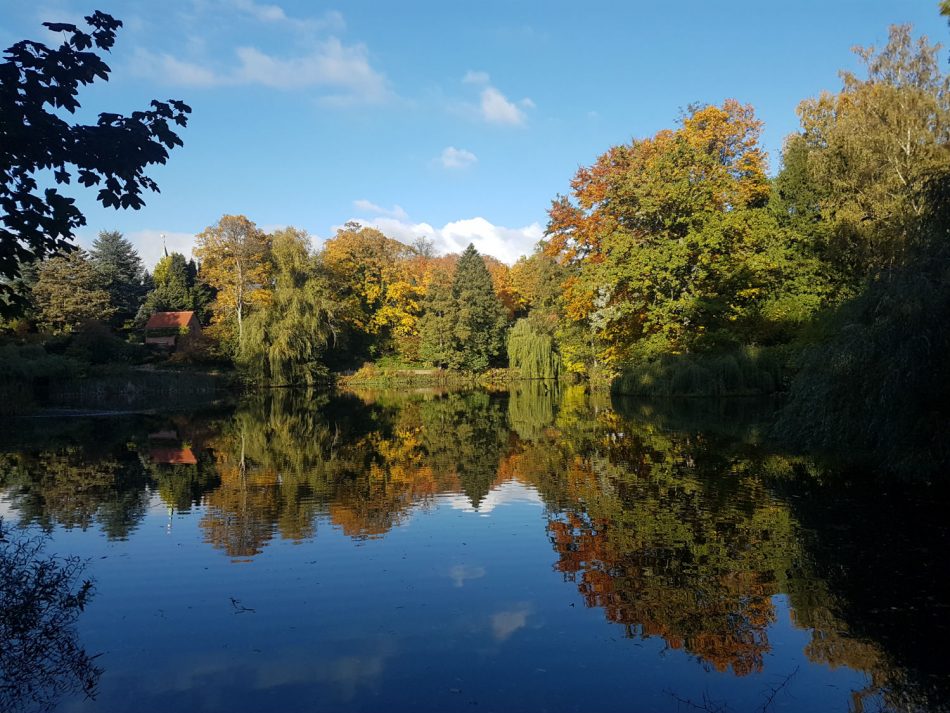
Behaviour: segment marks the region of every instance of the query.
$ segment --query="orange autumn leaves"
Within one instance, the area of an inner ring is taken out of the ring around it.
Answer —
[[[721,107],[709,106],[695,109],[676,130],[664,129],[651,138],[633,140],[630,144],[612,147],[590,167],[581,167],[571,182],[572,199],[562,196],[554,201],[549,212],[547,252],[564,260],[603,259],[602,244],[605,237],[616,229],[635,230],[644,238],[663,231],[678,232],[693,213],[711,209],[718,210],[760,204],[768,198],[767,155],[758,145],[762,127],[751,106],[729,98]]]
[[[615,367],[632,358],[638,344],[653,344],[654,351],[676,352],[688,348],[694,335],[721,325],[763,277],[761,267],[749,268],[768,241],[768,232],[744,215],[765,205],[770,193],[766,154],[758,144],[762,126],[751,106],[729,99],[720,106],[692,107],[678,128],[609,149],[590,166],[580,168],[571,183],[571,196],[559,196],[551,205],[544,252],[572,269],[564,284],[564,315],[582,327],[574,336],[562,336],[562,349],[569,370],[586,374],[592,363]]]

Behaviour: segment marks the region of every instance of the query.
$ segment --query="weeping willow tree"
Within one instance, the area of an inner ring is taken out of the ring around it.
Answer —
[[[517,321],[509,333],[507,348],[510,367],[518,372],[523,379],[558,379],[561,372],[561,359],[555,348],[553,337],[537,328],[527,317]]]
[[[325,379],[328,373],[325,359],[326,351],[335,344],[348,304],[335,297],[326,279],[319,273],[308,247],[309,240],[304,232],[289,228],[273,236],[274,285],[268,302],[246,320],[240,348],[239,362],[248,378],[254,382],[272,386],[304,385],[312,386]]]
[[[508,409],[508,419],[510,427],[516,432],[522,441],[540,441],[546,430],[554,425],[559,397],[558,384],[536,380],[523,382],[513,385],[509,392]]]

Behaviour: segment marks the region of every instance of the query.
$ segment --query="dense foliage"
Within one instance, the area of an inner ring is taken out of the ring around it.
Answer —
[[[50,171],[57,186],[70,183],[74,175],[84,187],[100,186],[96,198],[106,207],[139,209],[143,204],[142,190],[158,191],[157,183],[143,172],[149,166],[167,162],[168,150],[183,144],[172,126],[184,127],[191,109],[180,100],[152,101],[148,110],[134,112],[128,117],[113,113],[101,113],[95,125],[72,124],[64,119],[64,112],[75,113],[80,107],[77,97],[79,87],[109,78],[110,69],[96,51],[109,52],[123,23],[98,10],[84,19],[90,30],[86,32],[72,23],[43,23],[51,32],[64,33],[65,39],[57,49],[26,39],[8,48],[0,64],[0,310],[7,312],[24,307],[23,295],[16,287],[22,264],[38,260],[53,252],[72,249],[73,232],[87,222],[72,200],[54,187],[41,188],[45,172]]]
[[[165,256],[148,276],[132,246],[117,232],[101,232],[90,254],[13,251],[7,291],[17,299],[19,318],[4,325],[21,339],[35,328],[50,334],[97,333],[92,321],[107,322],[132,336],[156,311],[194,311],[206,329],[207,344],[191,356],[235,365],[250,382],[272,385],[316,384],[333,371],[349,371],[371,361],[411,373],[426,368],[479,372],[508,365],[512,379],[590,378],[625,394],[711,396],[788,391],[792,397],[780,424],[781,433],[816,448],[830,447],[846,432],[848,443],[872,454],[887,450],[888,432],[901,429],[919,435],[919,451],[939,463],[945,459],[938,423],[944,423],[946,319],[946,187],[950,181],[950,83],[936,48],[904,26],[894,26],[884,48],[857,48],[864,72],[842,72],[841,90],[805,100],[799,104],[800,130],[786,139],[778,173],[771,179],[754,108],[733,99],[687,107],[677,126],[609,149],[575,174],[568,194],[552,201],[546,235],[534,252],[510,267],[470,246],[460,255],[437,255],[424,239],[409,245],[359,223],[347,223],[315,250],[308,235],[294,227],[268,234],[243,215],[225,215],[198,235],[194,262],[177,253]],[[50,50],[22,42],[5,70]],[[71,27],[74,39],[60,50],[66,62],[88,38]],[[115,27],[98,15],[89,19],[108,45]],[[125,202],[136,204],[136,184],[151,186],[137,167]],[[147,122],[169,119],[161,108]],[[907,468],[895,454],[887,462]]]

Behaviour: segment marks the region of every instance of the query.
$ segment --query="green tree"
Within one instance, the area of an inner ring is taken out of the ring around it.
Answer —
[[[866,47],[855,50],[864,65],[865,77],[842,71],[843,89],[837,94],[824,93],[816,98],[803,101],[798,108],[802,127],[801,135],[808,152],[808,168],[818,185],[822,215],[831,230],[839,269],[856,285],[866,276],[899,263],[916,221],[926,210],[924,187],[932,176],[946,172],[950,164],[947,147],[950,136],[950,78],[942,72],[937,45],[930,45],[925,37],[913,39],[910,26],[891,26],[888,43],[884,48]]]
[[[309,249],[309,237],[304,231],[288,228],[272,235],[272,254],[274,269],[274,282],[272,295],[265,305],[252,314],[247,320],[245,338],[242,342],[239,360],[252,379],[275,385],[313,385],[327,376],[325,352],[336,343],[344,324],[351,316],[354,300],[350,298],[339,299],[326,279],[317,273],[314,258]]]
[[[58,186],[70,183],[74,173],[83,187],[99,186],[97,198],[105,207],[138,209],[143,205],[142,190],[158,191],[156,182],[143,173],[147,166],[166,163],[169,149],[183,145],[172,126],[184,127],[191,109],[181,101],[151,102],[148,110],[134,112],[128,117],[112,113],[101,113],[95,125],[71,124],[63,117],[79,109],[78,89],[99,79],[107,81],[111,70],[96,52],[111,50],[121,22],[99,11],[83,18],[91,30],[85,31],[70,23],[43,23],[50,31],[66,35],[60,47],[53,49],[35,41],[25,40],[8,47],[0,64],[0,310],[9,311],[22,309],[24,294],[13,287],[22,265],[71,246],[74,230],[87,222],[72,198],[62,195],[57,187],[42,187],[38,177],[48,170]]]
[[[453,334],[457,318],[457,307],[452,292],[452,280],[447,272],[440,270],[433,273],[423,304],[423,314],[420,320],[420,341],[419,354],[421,359],[439,367],[454,367],[459,365],[459,355]]]
[[[144,284],[144,270],[141,259],[132,244],[118,231],[101,231],[93,243],[90,253],[90,259],[105,289],[109,292],[112,305],[116,310],[115,316],[119,321],[129,319],[135,316],[145,293]]]
[[[84,250],[76,250],[68,253],[56,255],[42,262],[38,269],[38,279],[33,288],[34,299],[39,310],[41,323],[55,333],[71,332],[87,320],[107,320],[114,314],[115,308],[111,306],[109,293],[100,286],[99,276]]]
[[[507,350],[510,368],[517,371],[522,378],[531,379],[558,379],[561,369],[561,359],[555,348],[553,336],[537,327],[531,318],[522,318],[515,323],[508,335]]]
[[[138,312],[136,323],[142,326],[153,313],[160,311],[195,311],[200,321],[207,322],[209,308],[214,299],[214,291],[199,279],[197,267],[193,260],[186,260],[185,256],[177,252],[173,252],[160,259],[150,279],[154,287],[147,295]]]
[[[592,167],[580,169],[572,184],[573,200],[562,196],[552,204],[545,251],[571,268],[564,282],[564,316],[577,327],[563,332],[563,353],[569,370],[584,373],[605,363],[609,367],[666,352],[707,348],[736,339],[736,325],[755,312],[774,279],[782,246],[776,244],[776,230],[762,210],[770,191],[764,152],[759,145],[761,126],[751,107],[729,99],[720,106],[692,107],[677,130],[662,130],[652,137],[609,149]]]
[[[495,293],[490,273],[477,250],[470,244],[462,254],[457,265],[451,293],[455,302],[456,316],[453,333],[460,356],[460,366],[466,370],[480,371],[497,362],[504,348],[507,325],[506,311]]]

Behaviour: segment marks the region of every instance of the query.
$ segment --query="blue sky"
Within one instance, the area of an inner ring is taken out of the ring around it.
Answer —
[[[80,96],[86,120],[100,111],[131,112],[154,98],[181,98],[193,107],[193,116],[167,166],[152,170],[162,189],[141,211],[113,211],[96,205],[93,191],[73,190],[90,223],[79,235],[85,244],[101,229],[119,229],[132,239],[150,265],[160,253],[163,233],[170,247],[189,253],[193,235],[226,213],[243,213],[266,229],[290,224],[310,231],[317,244],[348,219],[359,219],[403,240],[426,235],[443,251],[461,249],[468,243],[510,262],[540,239],[551,198],[568,190],[573,172],[611,146],[674,125],[682,108],[693,102],[718,103],[729,96],[753,104],[765,125],[763,140],[775,169],[783,137],[797,128],[795,107],[802,98],[839,87],[838,69],[857,67],[851,46],[885,43],[889,24],[910,23],[933,41],[945,41],[949,31],[933,0],[750,2],[713,1],[649,2],[354,2],[338,3],[238,0],[101,1],[97,2],[1,0],[0,47],[25,38],[57,41],[39,25],[43,21],[78,21],[96,8],[126,22],[110,58],[111,80],[86,88]]]

